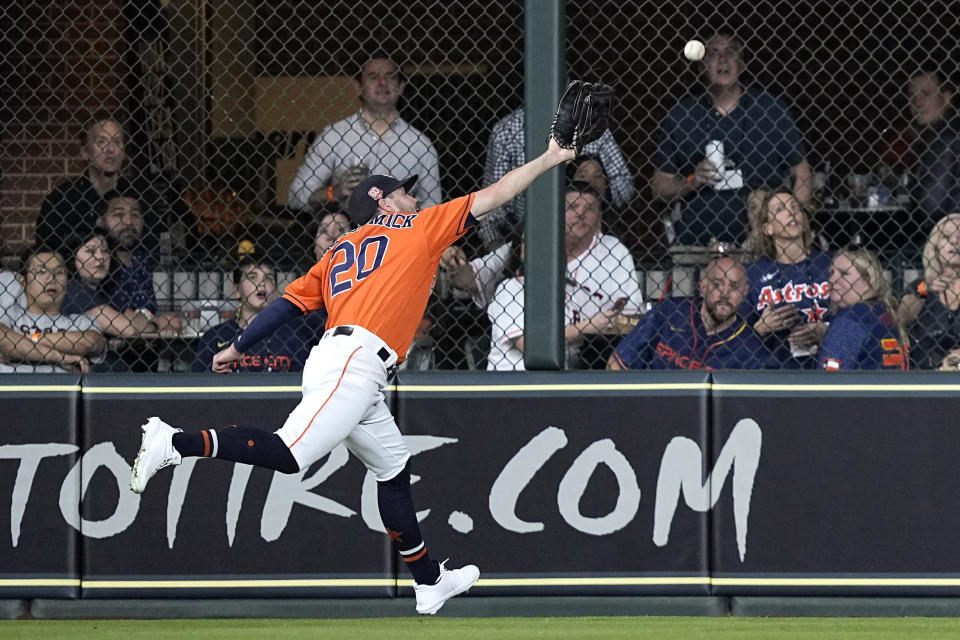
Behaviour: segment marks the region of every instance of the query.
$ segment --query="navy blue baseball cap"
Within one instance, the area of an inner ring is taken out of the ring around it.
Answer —
[[[358,226],[366,223],[378,211],[378,201],[386,197],[391,193],[402,187],[407,193],[417,181],[418,175],[410,176],[402,180],[398,180],[389,176],[381,175],[371,175],[362,181],[355,189],[348,200],[347,211],[353,225]]]

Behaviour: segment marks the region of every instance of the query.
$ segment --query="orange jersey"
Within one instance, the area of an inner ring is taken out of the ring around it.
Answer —
[[[474,193],[415,213],[377,213],[365,224],[340,238],[307,273],[288,286],[282,296],[304,311],[326,308],[328,315],[327,326],[359,325],[376,334],[398,354],[398,363],[403,361],[423,316],[443,251],[467,231]]]

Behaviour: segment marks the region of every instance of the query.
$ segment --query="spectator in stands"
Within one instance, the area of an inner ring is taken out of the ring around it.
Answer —
[[[815,369],[817,365],[816,353],[828,326],[823,322],[829,309],[828,284],[831,255],[813,249],[813,236],[808,217],[800,203],[788,189],[782,188],[766,193],[759,206],[748,206],[751,228],[747,243],[754,261],[746,267],[750,289],[741,314],[761,337],[778,362],[785,368]]]
[[[405,86],[400,68],[385,55],[376,53],[362,68],[356,80],[356,89],[362,106],[357,113],[326,127],[310,147],[289,188],[288,203],[293,208],[317,207],[340,198],[345,191],[351,192],[368,174],[419,176],[412,193],[424,208],[441,202],[438,155],[430,139],[400,117],[397,106]]]
[[[111,306],[109,290],[111,266],[111,255],[106,231],[97,226],[76,248],[67,265],[68,271],[72,272],[61,308],[62,313],[67,314],[83,313],[93,319],[105,335],[119,337],[135,337],[145,332],[158,332],[156,323],[140,312],[133,309],[120,310]]]
[[[608,370],[638,369],[757,369],[772,366],[772,357],[763,342],[746,321],[737,314],[749,292],[746,271],[742,264],[730,257],[717,257],[705,267],[699,286],[700,298],[668,298],[660,302],[644,315],[630,333],[622,340],[608,360]]]
[[[135,338],[143,334],[158,331],[156,323],[141,312],[133,309],[117,309],[111,305],[110,289],[111,283],[110,277],[112,260],[106,231],[97,226],[74,250],[67,260],[67,268],[71,275],[67,285],[67,292],[60,310],[65,314],[84,314],[94,320],[104,335],[123,338]],[[91,370],[97,372],[151,372],[158,355],[146,344],[114,340],[102,357],[91,362]]]
[[[746,236],[747,224],[744,196],[746,191],[766,187],[774,188],[783,185],[789,173],[793,173],[793,192],[802,206],[809,206],[812,190],[812,172],[806,160],[801,136],[782,101],[759,87],[743,85],[740,78],[745,66],[743,42],[729,33],[721,31],[706,41],[706,54],[701,63],[708,86],[705,93],[688,95],[669,111],[662,123],[654,163],[657,168],[650,182],[653,195],[666,202],[682,201],[680,219],[674,222],[677,244],[707,246],[714,240],[741,243]],[[719,163],[722,156],[722,166],[715,166],[711,158]],[[713,142],[720,142],[722,150],[714,147]]]
[[[47,195],[42,204],[36,227],[36,244],[54,247],[74,246],[96,226],[99,209],[108,193],[117,192],[136,194],[150,204],[150,209],[145,212],[146,222],[145,246],[154,252],[158,247],[160,234],[168,228],[169,218],[183,221],[188,214],[186,205],[172,186],[152,176],[140,175],[131,178],[124,174],[127,163],[124,132],[119,120],[106,113],[98,112],[84,125],[80,133],[81,155],[87,166],[83,174],[60,183]]]
[[[602,202],[593,184],[578,180],[570,182],[565,192],[565,252],[567,259],[567,277],[575,282],[581,281],[589,273],[596,279],[592,285],[608,291],[620,291],[612,297],[626,297],[630,303],[623,312],[630,313],[639,308],[642,302],[632,256],[617,238],[602,233]],[[477,308],[485,308],[492,299],[497,285],[510,273],[516,273],[520,266],[519,241],[512,244],[506,243],[489,253],[472,261],[467,261],[465,252],[458,246],[448,247],[441,260],[441,266],[453,287],[473,298]]]
[[[565,250],[566,258],[565,317],[566,364],[568,368],[578,368],[580,353],[585,337],[606,334],[619,334],[618,317],[639,315],[643,303],[633,259],[628,250],[613,236],[603,235],[600,230],[602,218],[599,195],[589,183],[573,182],[567,188],[565,194]],[[523,278],[519,276],[501,281],[486,311],[492,323],[491,347],[487,370],[523,370],[524,313]],[[476,290],[490,291],[491,281],[476,282]],[[471,265],[470,271],[481,273]],[[483,292],[481,299],[489,295]]]
[[[61,313],[61,304],[65,295],[68,277],[63,258],[60,253],[39,246],[23,252],[19,280],[24,292],[25,306],[13,305],[0,310],[0,353],[6,362],[0,364],[0,373],[63,372],[68,370],[85,372],[89,370],[89,357],[100,353],[104,347],[104,342],[95,322],[82,314],[69,315]]]
[[[923,250],[923,276],[910,284],[898,310],[898,319],[908,332],[910,347],[910,358],[911,368],[922,369],[935,369],[944,364],[951,351],[960,348],[960,271],[960,213],[954,213],[942,218],[935,224]]]
[[[960,210],[960,122],[956,109],[950,104],[956,90],[937,65],[924,67],[910,78],[908,89],[910,107],[917,133],[914,143],[914,162],[911,169],[914,178],[913,199],[922,217],[921,229],[926,230],[945,215]]]
[[[522,165],[525,161],[524,109],[520,108],[505,117],[494,125],[488,142],[483,181],[484,186],[493,184],[513,169]],[[583,150],[583,154],[596,157],[608,180],[611,204],[618,208],[626,206],[634,196],[633,176],[628,168],[623,154],[611,132],[607,129],[599,139],[586,145]],[[522,195],[489,215],[478,224],[478,231],[486,249],[491,251],[519,236],[522,232],[523,206]],[[580,178],[588,178],[582,173]]]
[[[196,359],[192,366],[194,372],[211,371],[213,356],[234,340],[265,307],[277,297],[277,285],[275,269],[268,260],[249,257],[242,260],[233,273],[233,279],[239,299],[239,306],[235,317],[206,331],[198,343]],[[269,337],[245,353],[243,358],[233,364],[234,370],[241,372],[281,372],[302,370],[310,351],[312,334],[302,318],[297,318],[281,327]]]
[[[177,312],[159,312],[153,284],[153,272],[156,264],[151,254],[142,245],[144,226],[142,210],[137,198],[117,192],[107,193],[97,224],[106,231],[111,253],[112,270],[110,275],[109,304],[113,309],[137,311],[152,321],[160,332],[179,332],[183,326],[183,317]]]
[[[313,254],[316,260],[319,261],[324,253],[331,247],[340,236],[350,230],[351,226],[349,218],[345,213],[339,212],[335,213],[328,213],[320,218],[315,238]]]
[[[957,372],[960,368],[960,349],[953,349],[943,359],[939,367],[939,371],[944,371]]]
[[[587,182],[601,195],[603,203],[609,203],[609,180],[601,158],[597,155],[591,154],[583,154],[567,164],[565,172],[568,182]]]
[[[895,316],[896,306],[879,261],[868,249],[844,249],[836,252],[830,267],[829,288],[832,318],[819,353],[819,367],[828,370],[855,369],[908,369],[907,344]]]

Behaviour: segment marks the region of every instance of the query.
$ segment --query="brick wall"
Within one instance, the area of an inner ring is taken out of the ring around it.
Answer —
[[[9,257],[32,242],[36,217],[45,194],[64,177],[79,174],[83,168],[77,136],[81,125],[93,112],[102,109],[116,111],[125,97],[123,82],[122,0],[27,0],[21,2],[13,21],[15,27],[8,39],[6,68],[10,70],[7,85],[9,115],[0,148],[0,170],[2,174],[2,199],[0,203],[0,254]]]

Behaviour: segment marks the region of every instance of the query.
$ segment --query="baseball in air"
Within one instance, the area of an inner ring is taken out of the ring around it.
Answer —
[[[687,59],[691,61],[700,61],[704,56],[705,52],[705,48],[703,43],[697,40],[689,40],[684,47],[684,54]]]

